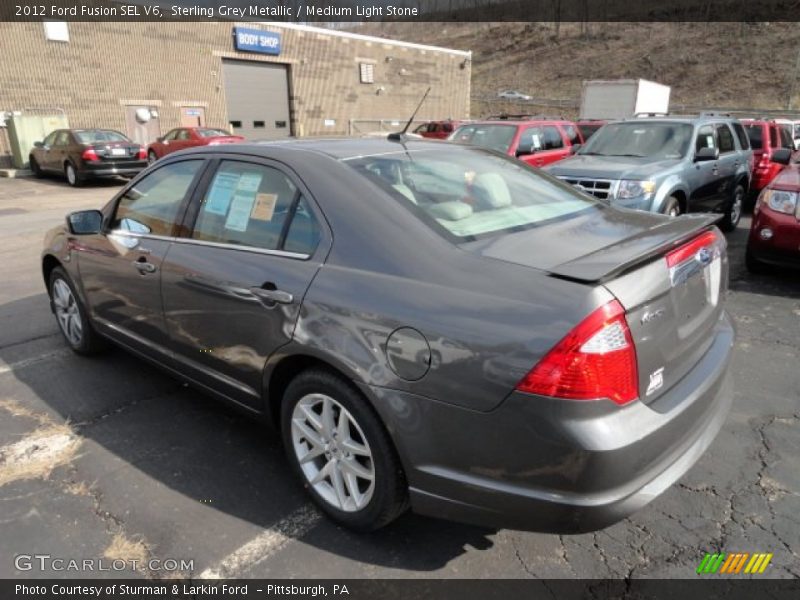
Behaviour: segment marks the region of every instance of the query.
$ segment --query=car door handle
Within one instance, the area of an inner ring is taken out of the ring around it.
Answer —
[[[138,260],[132,263],[135,268],[142,274],[148,273],[152,273],[156,272],[157,268],[154,264],[147,262],[143,257]]]
[[[280,304],[291,304],[293,301],[293,295],[288,292],[276,289],[269,289],[269,287],[251,287],[250,292],[257,297],[263,300]]]

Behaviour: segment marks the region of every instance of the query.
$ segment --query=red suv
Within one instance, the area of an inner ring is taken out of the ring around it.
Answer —
[[[517,158],[533,166],[540,167],[559,161],[573,154],[584,141],[576,123],[564,120],[509,120],[503,119],[484,121],[462,125],[447,139],[458,143],[475,145],[495,150]]]
[[[413,132],[426,138],[439,139],[447,139],[457,127],[469,121],[457,121],[448,119],[443,121],[427,121],[418,126]]]
[[[795,266],[800,267],[800,164],[794,163],[784,169],[790,160],[790,150],[781,148],[772,153],[771,159],[779,169],[783,169],[761,193],[756,203],[746,253],[746,267],[752,271],[759,271],[764,263]]]
[[[776,176],[783,169],[783,165],[779,164],[772,160],[773,153],[782,148],[794,151],[793,141],[788,129],[770,119],[740,119],[748,135],[753,152],[754,164],[753,174],[750,188],[752,192],[758,192],[765,188]]]

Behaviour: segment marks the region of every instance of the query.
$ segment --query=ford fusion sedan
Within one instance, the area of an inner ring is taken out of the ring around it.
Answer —
[[[243,136],[233,135],[223,129],[203,127],[180,127],[172,130],[149,145],[147,151],[147,158],[151,163],[173,152],[199,146],[237,143],[245,140]]]
[[[724,304],[729,272],[725,240],[709,216],[668,217],[616,209],[518,161],[482,148],[400,139],[322,140],[207,147],[176,153],[156,163],[98,210],[74,213],[47,235],[41,264],[53,311],[67,344],[79,354],[93,353],[113,341],[198,388],[278,426],[293,471],[317,504],[335,521],[362,532],[383,526],[407,511],[485,525],[563,532],[600,529],[641,508],[679,479],[708,447],[723,424],[731,402],[727,375],[734,334]]]
[[[40,177],[47,173],[63,176],[70,186],[81,186],[87,179],[121,176],[135,176],[147,166],[146,153],[144,148],[117,131],[105,129],[61,129],[51,132],[43,141],[35,143],[29,157],[29,165],[35,176]]]

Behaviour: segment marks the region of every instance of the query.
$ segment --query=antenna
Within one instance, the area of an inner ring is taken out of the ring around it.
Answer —
[[[391,133],[386,138],[391,141],[403,141],[406,134],[409,128],[413,122],[416,115],[423,104],[429,93],[432,87],[429,87],[426,91],[417,107],[414,111],[410,118],[401,132]]]

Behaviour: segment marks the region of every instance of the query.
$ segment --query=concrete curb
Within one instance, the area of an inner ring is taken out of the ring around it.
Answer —
[[[32,171],[28,169],[0,169],[0,178],[17,178],[32,177],[33,175]]]

